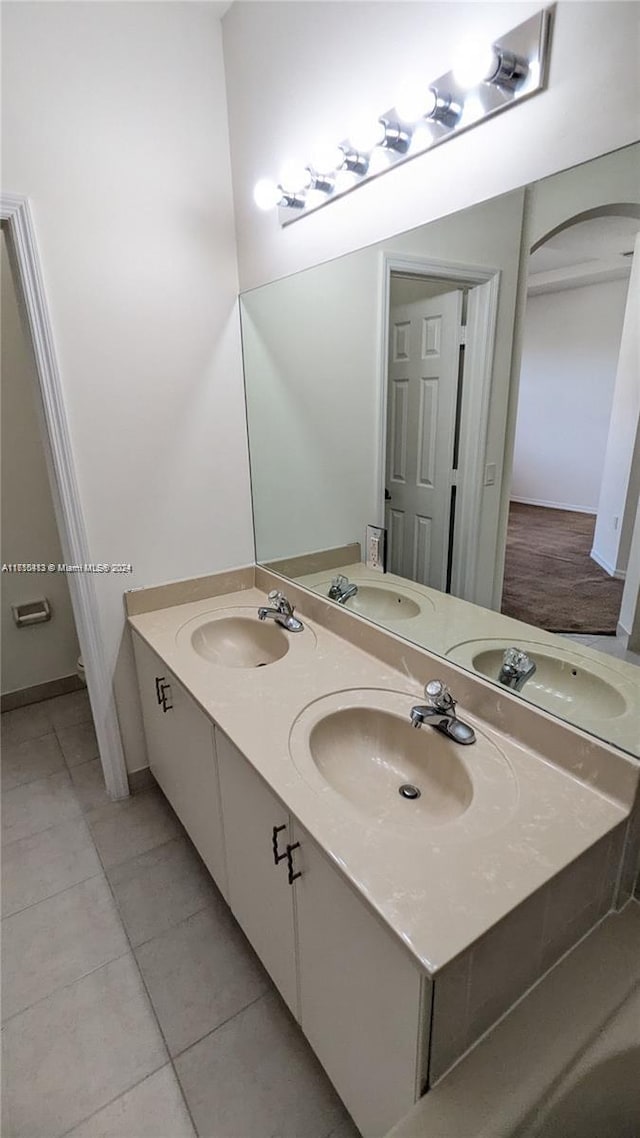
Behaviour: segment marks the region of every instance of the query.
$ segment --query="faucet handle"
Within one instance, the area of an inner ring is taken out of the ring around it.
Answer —
[[[294,608],[281,591],[275,589],[268,592],[268,599],[271,604],[281,612],[287,615],[293,615]]]
[[[331,588],[337,588],[341,589],[348,585],[348,579],[344,574],[339,574],[331,579]]]
[[[455,702],[449,689],[442,681],[436,679],[429,682],[425,685],[425,695],[431,704],[440,710],[449,710],[455,707]]]
[[[515,646],[511,646],[504,651],[503,658],[503,666],[513,671],[518,674],[520,674],[527,670],[532,666],[535,671],[535,665],[527,653]]]

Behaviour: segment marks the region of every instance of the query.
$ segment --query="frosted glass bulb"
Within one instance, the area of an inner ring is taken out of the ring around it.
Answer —
[[[265,178],[258,181],[255,186],[253,193],[254,201],[258,208],[265,211],[271,210],[277,206],[282,199],[282,192],[280,187],[273,181]]]
[[[293,194],[299,193],[310,185],[311,180],[309,172],[305,165],[298,161],[292,160],[285,163],[282,168],[280,174],[280,182],[284,190]]]
[[[342,193],[353,187],[357,180],[357,175],[351,171],[344,169],[336,173],[335,184],[335,193],[338,194]]]
[[[383,149],[375,149],[372,154],[369,163],[368,170],[368,174],[373,175],[381,172],[389,167],[390,163],[390,151]]]
[[[458,54],[453,69],[454,80],[463,88],[470,88],[490,79],[495,75],[499,61],[495,48],[490,44],[476,41],[465,45]]]
[[[321,174],[327,174],[340,169],[344,162],[344,152],[339,146],[329,143],[318,143],[311,152],[311,164],[314,170]]]
[[[436,105],[436,98],[434,92],[427,88],[423,81],[410,80],[406,82],[401,88],[395,104],[395,109],[402,122],[411,123],[428,116],[433,113]]]
[[[384,141],[385,135],[385,129],[383,123],[372,118],[364,118],[353,123],[349,136],[349,140],[354,149],[360,153],[368,153]]]

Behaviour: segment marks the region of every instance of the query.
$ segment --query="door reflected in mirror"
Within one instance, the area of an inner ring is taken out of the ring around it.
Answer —
[[[640,653],[640,524],[636,524],[640,478],[636,319],[640,295],[640,267],[632,256],[640,226],[640,147],[634,146],[242,295],[241,307],[257,559],[349,610],[478,673],[543,708],[635,754],[640,753],[640,698],[635,645]],[[387,527],[387,573],[366,567],[366,525]],[[507,682],[503,655],[513,647],[534,662],[521,683]]]

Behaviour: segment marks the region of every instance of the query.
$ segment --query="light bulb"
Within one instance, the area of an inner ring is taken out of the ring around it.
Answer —
[[[311,152],[311,164],[314,170],[322,174],[327,174],[340,169],[344,163],[344,152],[341,147],[330,143],[323,142],[316,145]]]
[[[291,160],[284,163],[280,173],[280,182],[284,190],[294,194],[296,194],[307,188],[311,183],[311,177],[308,169],[301,161]]]
[[[493,45],[482,42],[476,41],[465,44],[458,54],[453,69],[454,78],[459,87],[470,88],[491,80],[499,69],[500,61],[499,55]]]
[[[368,170],[368,174],[373,175],[380,173],[389,167],[392,152],[382,148],[376,148],[371,155]]]
[[[383,123],[373,118],[363,118],[353,123],[349,135],[349,140],[354,149],[361,153],[368,153],[383,142],[385,137],[385,128]]]
[[[259,180],[255,185],[253,193],[254,201],[258,208],[262,210],[267,211],[272,209],[279,205],[283,196],[281,188],[273,180],[264,178]]]
[[[335,194],[340,194],[352,188],[355,184],[357,180],[357,174],[347,169],[343,169],[338,171],[335,178]]]
[[[429,117],[434,111],[436,104],[436,97],[434,92],[426,86],[423,81],[412,80],[406,82],[401,88],[395,104],[395,109],[401,121],[407,123],[412,123],[424,117]]]

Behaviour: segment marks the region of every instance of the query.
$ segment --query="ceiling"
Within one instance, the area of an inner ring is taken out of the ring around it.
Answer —
[[[608,215],[580,222],[559,232],[532,253],[529,260],[528,289],[529,294],[565,289],[612,279],[620,279],[629,275],[635,238],[640,230],[640,218]]]

